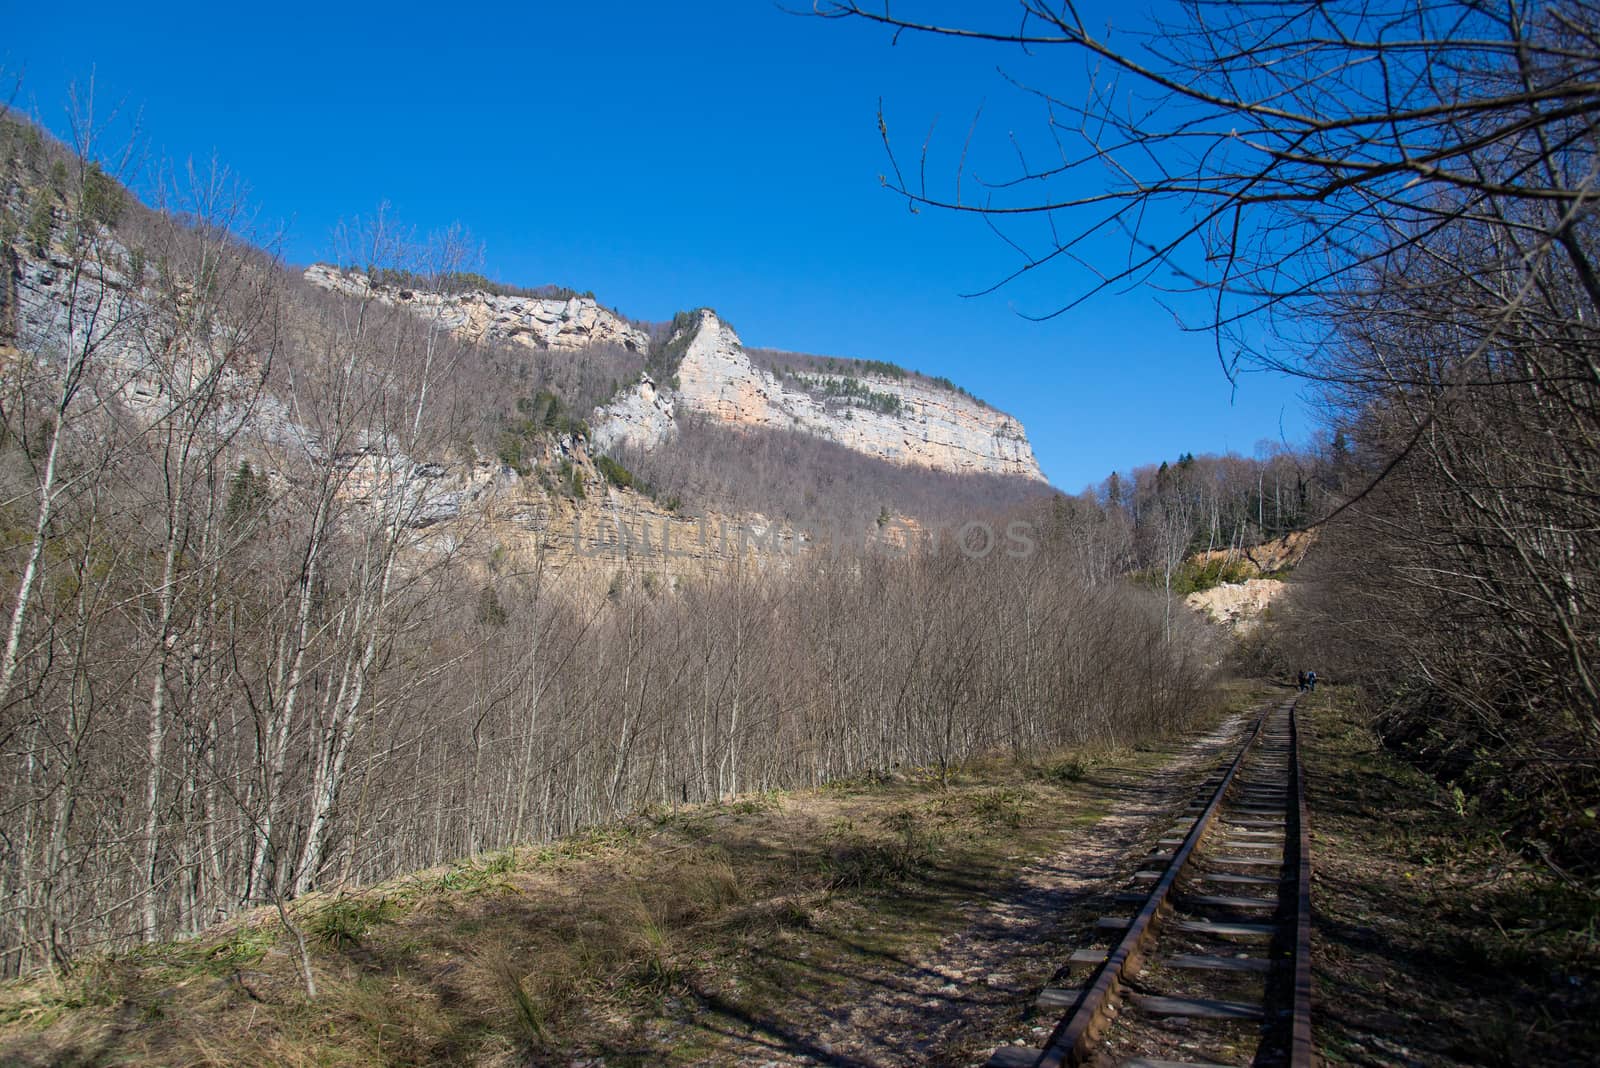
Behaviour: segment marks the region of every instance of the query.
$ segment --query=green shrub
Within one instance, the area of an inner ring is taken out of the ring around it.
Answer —
[[[527,438],[513,430],[502,431],[499,437],[496,454],[500,462],[516,471],[520,476],[525,477],[532,473],[532,466],[526,459]]]
[[[480,590],[479,602],[476,614],[477,621],[480,625],[497,628],[505,625],[510,617],[500,601],[493,587],[485,584]]]
[[[530,397],[519,397],[515,403],[516,418],[508,419],[499,435],[496,452],[499,460],[525,477],[532,473],[533,466],[528,457],[533,453],[532,444],[546,434],[568,434],[587,439],[591,431],[585,420],[575,418],[568,412],[560,398],[549,390],[542,389]]]
[[[607,455],[602,455],[595,458],[594,463],[597,470],[608,482],[621,488],[627,488],[634,485],[634,476],[622,465]]]
[[[782,791],[772,789],[758,794],[742,797],[727,804],[728,811],[737,814],[753,814],[782,808]]]
[[[563,460],[558,475],[562,489],[570,496],[576,499],[582,499],[586,496],[581,473],[569,460]]]
[[[1171,577],[1171,592],[1176,596],[1182,597],[1194,592],[1202,592],[1223,584],[1242,582],[1259,576],[1258,570],[1247,560],[1239,558],[1229,560],[1215,559],[1202,563],[1187,560],[1175,569]],[[1135,573],[1135,580],[1157,590],[1166,589],[1166,575],[1158,568]]]
[[[370,899],[350,897],[337,900],[319,910],[307,924],[307,930],[318,942],[333,948],[357,947],[372,927],[392,919],[395,911],[393,904],[388,899],[381,897]]]
[[[1092,766],[1092,762],[1079,754],[1050,764],[1042,768],[1040,774],[1042,778],[1058,785],[1067,785],[1077,783],[1084,779]]]
[[[435,893],[443,891],[466,894],[474,894],[510,888],[510,884],[505,877],[516,867],[515,851],[507,850],[473,860],[466,860],[457,863],[430,884],[425,884],[425,889]]]
[[[904,406],[898,395],[872,390],[867,384],[850,375],[834,378],[811,376],[798,372],[791,372],[791,377],[806,390],[816,396],[841,400],[847,404],[889,415],[899,414]]]
[[[205,952],[206,962],[229,968],[252,963],[260,959],[277,940],[277,931],[271,927],[263,925],[243,928],[224,941],[217,943]]]
[[[372,285],[376,286],[454,294],[480,290],[493,295],[549,300],[594,299],[593,291],[578,291],[570,287],[557,285],[545,285],[533,287],[521,287],[495,281],[477,272],[457,271],[431,275],[407,269],[368,264],[365,271]]]
[[[35,202],[30,213],[26,231],[27,241],[37,254],[44,255],[48,252],[54,225],[54,212],[48,196],[40,196]]]
[[[971,800],[971,812],[974,818],[985,824],[996,824],[1014,828],[1021,826],[1025,814],[1026,798],[1021,792],[1013,789],[997,788],[976,793]]]
[[[108,227],[116,225],[126,208],[127,195],[121,184],[108,175],[96,164],[91,163],[85,175],[82,192],[83,209],[89,218]]]
[[[512,1015],[522,1033],[525,1040],[541,1047],[550,1043],[551,1037],[547,1027],[545,1010],[539,999],[529,991],[522,978],[508,962],[501,962],[494,971],[503,984],[512,1005]]]
[[[919,827],[914,816],[903,813],[894,823],[896,836],[886,841],[852,838],[835,848],[823,861],[829,884],[834,889],[868,890],[889,888],[925,874],[930,867],[938,850],[939,840],[936,835]]]
[[[945,376],[929,376],[928,380],[935,385],[946,390],[968,398],[980,404],[986,404],[982,400],[965,388],[958,385]]]
[[[854,364],[865,373],[896,379],[903,379],[908,376],[906,370],[890,362],[874,359],[856,360]]]
[[[646,369],[656,382],[672,382],[673,388],[677,388],[677,373],[687,349],[697,334],[700,320],[700,310],[677,312],[663,333],[657,335],[650,345],[646,360]]]
[[[264,472],[256,474],[248,460],[242,460],[231,481],[225,509],[225,519],[228,524],[235,527],[259,517],[266,509],[270,502],[271,490],[269,476]]]
[[[1243,582],[1257,574],[1256,570],[1248,561],[1241,558],[1225,559],[1217,558],[1201,563],[1187,561],[1174,573],[1172,586],[1173,592],[1181,596],[1210,589],[1223,584]]]

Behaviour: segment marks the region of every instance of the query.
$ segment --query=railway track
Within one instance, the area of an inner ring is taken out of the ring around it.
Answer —
[[[1076,951],[1037,1001],[1040,1011],[1060,1016],[1043,1047],[1003,1046],[990,1057],[989,1068],[1056,1068],[1083,1065],[1129,1068],[1188,1068],[1221,1064],[1308,1068],[1313,1064],[1310,1023],[1310,854],[1294,699],[1263,707],[1233,759],[1206,782],[1203,795],[1193,801],[1139,867],[1127,889],[1109,897],[1117,912],[1100,917],[1090,938],[1095,944]]]

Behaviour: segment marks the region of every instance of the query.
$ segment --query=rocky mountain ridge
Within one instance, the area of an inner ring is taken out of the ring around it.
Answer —
[[[794,430],[818,436],[876,459],[950,472],[1044,478],[1020,421],[961,392],[915,375],[886,373],[881,366],[859,365],[853,372],[777,373],[753,363],[737,333],[710,309],[700,309],[668,344],[683,353],[669,375],[645,373],[591,415],[596,451],[605,452],[625,443],[648,450],[670,438],[683,414],[693,414],[744,429]],[[576,350],[592,344],[611,343],[641,354],[650,349],[650,334],[586,296],[557,299],[499,294],[480,289],[441,293],[376,282],[364,274],[317,263],[303,273],[307,281],[320,288],[407,308],[421,317],[434,317],[466,340],[503,339],[534,348]]]
[[[661,383],[647,374],[611,402],[596,410],[591,420],[596,447],[604,451],[624,443],[648,449],[668,438],[683,413],[695,413],[735,427],[799,431],[819,436],[866,455],[896,463],[953,472],[1018,476],[1044,481],[1021,422],[964,394],[917,377],[865,370],[852,374],[826,372],[780,375],[753,364],[737,333],[710,309],[701,309],[687,331],[692,331],[671,381]]]
[[[383,304],[407,306],[421,317],[438,316],[440,323],[470,341],[493,338],[514,342],[531,348],[574,349],[594,344],[611,343],[642,353],[649,345],[648,333],[585,295],[561,299],[499,294],[476,288],[456,293],[441,293],[373,282],[366,274],[317,263],[304,271],[305,280],[316,286],[356,297],[371,296]]]
[[[282,494],[307,465],[331,461],[340,499],[366,515],[392,515],[417,533],[416,548],[427,553],[454,552],[470,547],[479,557],[494,548],[530,567],[545,567],[582,587],[604,587],[624,563],[672,583],[684,576],[714,574],[748,552],[759,567],[783,567],[802,548],[791,535],[780,550],[770,536],[777,526],[761,513],[682,512],[659,505],[646,495],[611,483],[595,462],[596,448],[579,433],[553,432],[540,437],[523,473],[498,460],[413,456],[389,438],[357,436],[342,448],[326,446],[314,429],[298,421],[286,399],[260,389],[252,367],[225,370],[213,430],[233,436],[233,457],[224,466],[248,461],[269,494]],[[100,255],[77,263],[56,247],[41,254],[17,253],[4,335],[22,346],[0,343],[0,366],[29,352],[57,359],[70,338],[96,349],[97,386],[138,422],[148,424],[164,416],[172,406],[168,383],[142,332],[152,317],[156,295],[128,273],[129,250],[107,237]],[[73,302],[105,309],[90,327],[73,321]],[[437,303],[416,301],[424,311]]]

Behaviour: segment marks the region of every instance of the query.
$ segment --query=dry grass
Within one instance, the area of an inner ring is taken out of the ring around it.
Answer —
[[[806,1026],[784,1014],[846,996],[847,976],[888,955],[911,956],[960,924],[960,904],[992,893],[1025,864],[1080,833],[1108,808],[1107,789],[1167,760],[1169,751],[1063,753],[1029,764],[996,758],[942,774],[932,770],[794,794],[762,794],[716,805],[661,811],[540,848],[508,851],[401,879],[358,894],[306,899],[296,907],[313,952],[320,997],[307,1002],[286,940],[270,915],[253,916],[200,938],[97,961],[57,984],[38,980],[0,987],[0,1061],[15,1065],[74,1064],[264,1063],[349,1066],[457,1063],[524,1064],[599,1055],[609,1064],[648,1060],[687,1064],[723,1056],[758,1034],[770,1036]]]
[[[1600,1059],[1600,899],[1566,884],[1548,868],[1506,848],[1504,829],[1461,803],[1459,797],[1384,751],[1346,692],[1319,690],[1308,704],[1308,779],[1317,870],[1314,892],[1319,1044],[1330,1064],[1487,1065],[1591,1064]]]

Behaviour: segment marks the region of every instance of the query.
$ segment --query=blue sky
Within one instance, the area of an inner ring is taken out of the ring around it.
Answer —
[[[1116,469],[1202,451],[1252,452],[1260,439],[1304,439],[1311,419],[1294,383],[1270,375],[1247,375],[1236,392],[1219,370],[1210,336],[1182,332],[1151,289],[1104,295],[1043,324],[1017,314],[1050,311],[1084,279],[1062,271],[1033,276],[990,297],[963,299],[1013,269],[1017,257],[976,218],[909,210],[878,183],[888,166],[876,127],[880,96],[895,139],[913,156],[931,120],[940,121],[931,178],[948,178],[976,107],[985,109],[972,170],[1005,166],[989,152],[1012,128],[1025,138],[1040,129],[1040,112],[995,73],[1022,61],[1013,50],[907,37],[891,47],[888,32],[860,24],[797,18],[762,0],[675,4],[599,1],[582,4],[310,6],[72,4],[70,23],[43,5],[11,5],[0,64],[25,78],[18,104],[61,132],[68,84],[93,79],[99,111],[117,106],[122,131],[135,120],[152,158],[218,157],[247,182],[264,226],[285,228],[284,256],[299,264],[326,256],[334,223],[388,201],[394,214],[424,232],[460,221],[485,245],[484,273],[517,285],[556,282],[587,290],[633,317],[661,320],[682,308],[712,305],[753,345],[889,360],[953,379],[1024,421],[1047,476],[1072,492]],[[1109,237],[1091,251],[1113,260],[1122,249]],[[1029,69],[1070,85],[1072,70]],[[1142,13],[1123,5],[1117,18],[1137,26]]]

